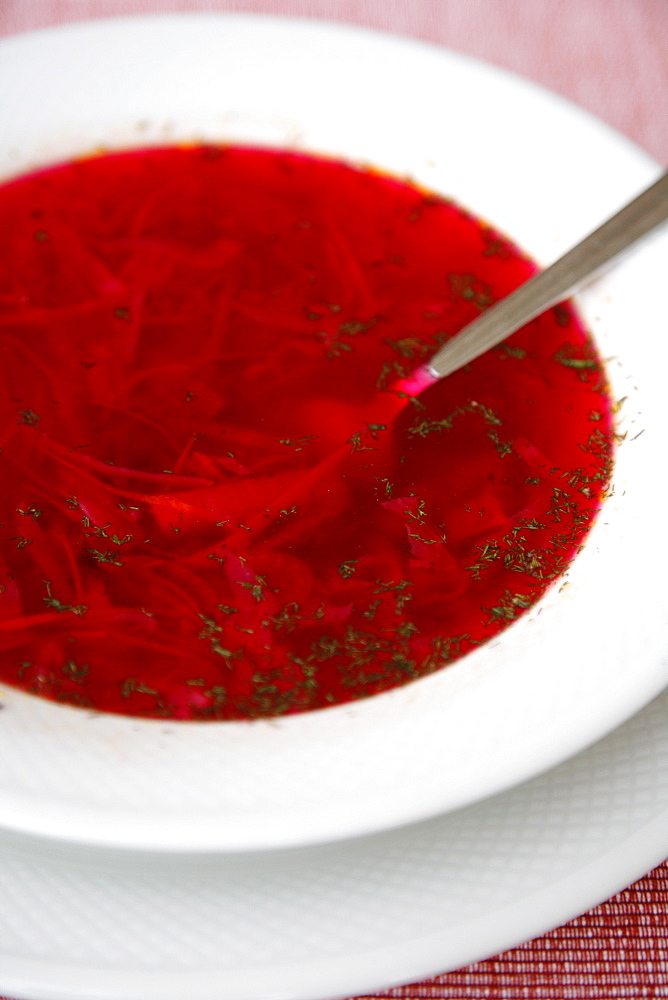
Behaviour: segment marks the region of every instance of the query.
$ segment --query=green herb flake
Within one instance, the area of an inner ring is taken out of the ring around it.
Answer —
[[[101,563],[109,564],[121,567],[123,564],[119,557],[115,554],[109,551],[104,551],[90,548],[86,549],[96,562]]]
[[[472,303],[482,311],[491,305],[494,300],[490,286],[485,282],[480,281],[474,274],[468,273],[464,274],[449,274],[451,293],[455,299],[462,299]]]
[[[131,534],[127,534],[121,539],[115,532],[111,537],[111,542],[119,546],[126,544],[132,541],[133,536]]]
[[[362,432],[356,432],[345,442],[351,445],[350,453],[352,454],[357,452],[373,450],[374,449],[362,443]]]
[[[62,669],[63,675],[68,679],[76,683],[80,684],[84,682],[90,673],[90,667],[88,664],[78,665],[72,660],[70,658],[64,665]]]
[[[241,582],[241,586],[245,589],[249,590],[252,596],[258,603],[266,599],[265,588],[267,584],[266,577],[262,576],[257,576],[255,582],[243,581]]]
[[[315,439],[316,435],[306,435],[297,439],[286,438],[284,439],[279,439],[279,443],[285,446],[293,448],[297,452],[301,451],[310,443]]]
[[[533,599],[525,594],[519,593],[514,594],[506,590],[498,605],[494,607],[481,609],[490,615],[492,621],[501,619],[509,622],[515,620],[522,611],[530,607],[533,603]]]
[[[344,561],[338,568],[338,572],[343,579],[349,578],[356,572],[358,560],[354,559],[352,560]]]
[[[29,426],[35,426],[40,422],[40,417],[32,410],[20,410],[18,424],[25,424]]]
[[[565,367],[578,371],[586,375],[587,371],[595,370],[599,368],[599,364],[595,357],[591,355],[582,356],[578,353],[575,353],[575,349],[570,345],[566,344],[557,351],[554,356],[554,361]]]
[[[157,690],[149,687],[145,684],[135,678],[131,677],[121,682],[120,691],[122,699],[127,699],[134,693],[146,694],[157,698],[159,694]]]
[[[502,441],[497,431],[492,430],[488,432],[488,437],[493,443],[498,453],[502,458],[512,453],[514,450],[512,443],[508,441]]]
[[[19,514],[23,516],[32,516],[36,520],[42,515],[43,511],[35,506],[36,505],[32,504],[26,509],[18,508],[16,509]]]
[[[44,603],[50,608],[60,613],[70,612],[78,616],[82,616],[88,611],[88,607],[84,605],[76,605],[76,606],[65,604],[53,597],[51,590],[51,585],[50,581],[44,580],[47,593],[47,597],[43,598]]]

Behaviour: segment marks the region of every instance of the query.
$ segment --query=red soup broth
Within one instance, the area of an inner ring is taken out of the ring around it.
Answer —
[[[313,710],[373,695],[439,670],[496,635],[528,610],[564,571],[582,543],[608,487],[613,447],[611,408],[603,369],[590,337],[568,304],[553,308],[500,346],[412,400],[396,386],[467,322],[529,277],[536,268],[508,240],[449,201],[378,173],[302,154],[234,147],[180,147],[132,151],[80,160],[17,179],[0,187],[0,680],[38,696],[107,712],[191,720],[249,719]]]

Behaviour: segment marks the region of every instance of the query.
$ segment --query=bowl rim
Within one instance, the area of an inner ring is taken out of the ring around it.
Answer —
[[[646,510],[668,481],[655,456],[665,452],[668,422],[661,408],[661,345],[651,338],[659,318],[658,303],[637,299],[638,280],[659,281],[666,233],[651,238],[577,298],[578,308],[606,357],[614,395],[627,397],[618,428],[627,435],[618,448],[615,490],[566,576],[528,613],[496,638],[442,672],[363,701],[274,720],[201,724],[129,719],[55,705],[3,686],[0,720],[0,754],[7,763],[0,778],[0,826],[51,836],[130,849],[239,851],[300,845],[375,832],[469,804],[537,775],[594,742],[640,709],[668,683],[667,620],[658,568],[668,543],[651,533]],[[0,114],[0,177],[95,149],[202,139],[276,145],[370,163],[448,195],[501,230],[542,264],[552,259],[657,176],[658,166],[629,141],[571,104],[511,74],[425,43],[332,23],[248,15],[198,13],[142,16],[70,24],[0,40],[0,89],[16,94],[13,106]],[[365,66],[367,83],[362,89],[340,69],[351,64]],[[441,124],[445,94],[448,122]],[[433,761],[448,761],[445,773]]]

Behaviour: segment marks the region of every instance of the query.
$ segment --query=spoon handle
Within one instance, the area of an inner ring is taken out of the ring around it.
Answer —
[[[425,366],[431,380],[445,377],[499,343],[529,321],[553,305],[567,297],[615,257],[668,218],[668,171],[649,188],[553,264],[532,278],[468,325],[439,350]]]

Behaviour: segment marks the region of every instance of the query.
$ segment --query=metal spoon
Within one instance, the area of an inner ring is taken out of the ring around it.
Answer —
[[[668,218],[668,173],[664,173],[658,181],[555,263],[532,278],[510,295],[491,308],[457,334],[426,363],[393,385],[394,392],[383,394],[383,405],[378,410],[378,419],[392,421],[406,401],[499,343],[532,319],[566,297],[615,257]],[[338,469],[350,453],[350,442],[346,442],[302,477],[297,489],[292,487],[276,501],[276,510],[282,503],[285,507],[310,490],[329,473]],[[262,512],[252,524],[253,530],[261,533],[277,518]],[[241,538],[246,532],[236,531],[226,540]]]
[[[614,258],[668,218],[668,172],[605,223],[545,270],[539,273],[468,325],[439,350],[431,359],[406,380],[405,388],[412,395],[450,374],[502,341],[532,319],[571,294]]]

